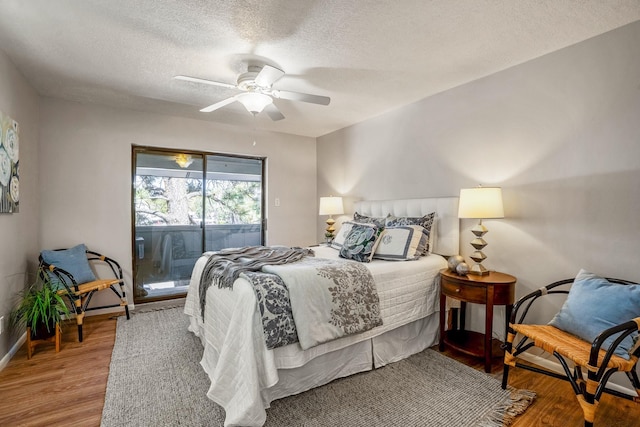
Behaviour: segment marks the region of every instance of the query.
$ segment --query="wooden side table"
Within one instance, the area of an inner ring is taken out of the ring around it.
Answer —
[[[55,344],[55,349],[56,353],[60,351],[61,333],[61,329],[59,324],[55,324],[55,334],[49,338],[43,339],[31,340],[31,328],[27,326],[27,332],[26,336],[27,340],[26,342],[27,350],[27,358],[31,359],[35,348],[38,344],[51,342]]]
[[[506,325],[508,325],[515,298],[515,284],[517,279],[509,274],[494,272],[484,276],[470,275],[460,276],[448,270],[444,270],[439,273],[441,278],[440,315],[440,334],[439,349],[443,352],[445,344],[467,354],[479,357],[484,357],[484,364],[485,372],[490,372],[494,340],[492,340],[493,314],[493,306],[498,305],[506,305]],[[466,303],[486,304],[485,329],[485,334],[465,330]],[[447,296],[461,301],[459,328],[455,327],[457,323],[454,317],[452,330],[445,331],[445,309]]]

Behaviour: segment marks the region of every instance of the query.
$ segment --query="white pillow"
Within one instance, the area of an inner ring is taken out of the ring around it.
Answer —
[[[373,257],[375,259],[392,260],[390,261],[399,260],[401,261],[418,259],[423,253],[424,240],[428,238],[424,232],[424,227],[416,225],[405,225],[407,226],[390,227],[383,230]]]

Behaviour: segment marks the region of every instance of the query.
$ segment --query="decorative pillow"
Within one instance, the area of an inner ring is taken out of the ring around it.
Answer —
[[[354,224],[346,237],[339,254],[340,257],[350,259],[361,262],[370,262],[378,244],[382,229],[373,224]]]
[[[423,227],[425,233],[428,238],[427,244],[422,248],[423,250],[422,254],[426,255],[433,246],[433,235],[432,231],[435,221],[435,211],[422,217],[402,217],[388,216],[385,222],[385,227],[394,227],[412,225],[417,225]]]
[[[373,258],[393,261],[398,260],[402,261],[407,260],[414,260],[420,258],[422,255],[423,246],[428,243],[428,238],[423,231],[423,227],[416,225],[405,226],[386,228],[382,231],[377,248],[376,248]]]
[[[347,222],[343,222],[340,228],[331,243],[330,246],[335,249],[340,250],[342,247],[346,238],[352,227],[356,223],[349,221],[345,221]]]
[[[604,330],[640,316],[640,284],[623,285],[610,282],[603,278],[581,269],[575,279],[565,303],[549,324],[579,337],[591,343]],[[638,333],[634,333],[623,340],[614,352],[618,356],[629,359],[629,352]],[[618,336],[614,335],[604,342],[602,348],[607,349]]]
[[[369,223],[374,224],[381,229],[385,227],[385,222],[388,217],[372,217],[360,214],[361,213],[355,212],[354,215],[354,222],[361,223]]]
[[[40,253],[44,261],[70,273],[78,284],[94,281],[96,278],[90,267],[86,252],[86,247],[83,243],[66,250],[44,250]],[[51,281],[59,287],[63,286],[58,280],[56,276],[50,273]]]

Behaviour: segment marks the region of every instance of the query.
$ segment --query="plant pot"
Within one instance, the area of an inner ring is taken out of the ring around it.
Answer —
[[[45,340],[50,338],[54,336],[56,332],[56,323],[50,324],[47,329],[47,325],[45,323],[41,322],[42,323],[38,323],[35,330],[31,329],[31,340]]]

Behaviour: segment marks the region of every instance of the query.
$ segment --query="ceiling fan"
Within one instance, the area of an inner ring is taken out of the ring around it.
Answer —
[[[285,118],[273,102],[273,98],[292,100],[322,105],[327,105],[331,102],[329,97],[289,91],[273,89],[272,85],[285,75],[284,71],[268,65],[260,66],[249,65],[247,72],[239,75],[235,85],[216,81],[180,75],[174,77],[174,79],[241,90],[242,93],[210,105],[200,110],[202,112],[211,112],[236,101],[240,102],[254,116],[264,110],[272,120],[277,121]]]

